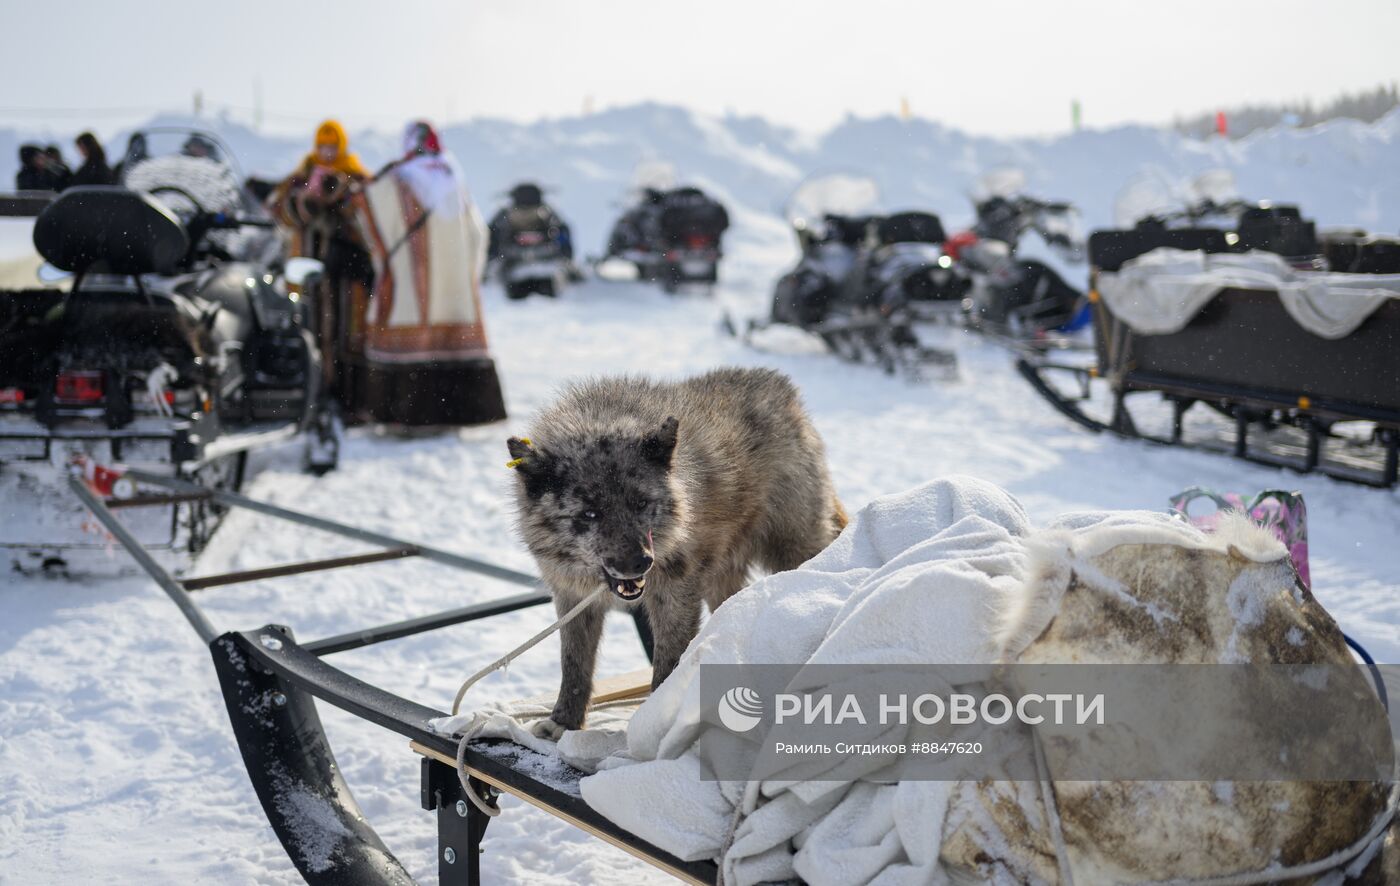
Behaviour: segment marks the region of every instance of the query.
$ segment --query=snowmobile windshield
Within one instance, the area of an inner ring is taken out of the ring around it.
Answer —
[[[132,136],[121,162],[120,184],[132,190],[148,194],[167,208],[188,226],[197,215],[222,215],[244,218],[266,218],[265,210],[245,190],[241,173],[228,149],[212,135],[194,130],[174,129],[153,129],[139,132]],[[213,230],[206,235],[210,242],[231,254],[238,254],[244,242],[260,236],[255,230]]]
[[[673,188],[676,180],[675,168],[672,164],[659,160],[646,160],[638,163],[633,172],[631,186],[632,193],[639,199],[649,191],[664,192]]]
[[[1121,229],[1131,229],[1140,222],[1152,220],[1165,221],[1180,214],[1186,201],[1180,185],[1174,182],[1162,169],[1149,168],[1140,172],[1126,183],[1115,198],[1113,211],[1115,224]]]
[[[1035,222],[1035,227],[1048,244],[1077,260],[1084,255],[1085,241],[1081,216],[1077,208],[1067,205],[1055,205],[1039,210]]]
[[[132,137],[133,148],[129,149],[121,164],[121,184],[128,188],[150,194],[185,221],[196,211],[211,213],[241,213],[248,210],[239,174],[232,161],[229,152],[208,135],[190,130],[149,130]]]
[[[873,215],[880,201],[880,191],[874,180],[869,177],[845,173],[830,173],[808,178],[795,189],[786,201],[783,214],[795,229],[811,229],[821,234],[828,216],[843,217],[860,217]]]
[[[1207,170],[1188,180],[1174,177],[1160,167],[1149,167],[1133,177],[1120,191],[1115,201],[1114,212],[1115,223],[1121,228],[1132,228],[1140,222],[1170,227],[1233,227],[1246,204],[1241,200],[1233,173],[1225,168]]]
[[[1004,167],[987,171],[980,176],[973,194],[976,203],[996,198],[1011,199],[1021,194],[1026,187],[1026,175],[1022,169],[1014,167]]]

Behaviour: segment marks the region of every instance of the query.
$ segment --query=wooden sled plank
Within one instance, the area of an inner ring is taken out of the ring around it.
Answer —
[[[590,698],[590,704],[597,704],[620,700],[645,697],[651,692],[652,668],[641,668],[633,671],[596,681],[593,693]]]

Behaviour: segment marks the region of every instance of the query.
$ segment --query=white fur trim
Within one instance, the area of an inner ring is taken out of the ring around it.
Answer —
[[[1053,528],[1040,531],[1027,539],[1028,558],[1025,580],[1004,599],[995,638],[1001,661],[1012,661],[1042,634],[1057,613],[1072,573],[1098,574],[1090,561],[1121,545],[1169,545],[1188,549],[1212,551],[1261,563],[1275,562],[1288,556],[1287,548],[1267,530],[1250,521],[1245,514],[1224,514],[1216,531],[1209,534],[1181,520],[1160,515],[1128,512],[1110,515],[1077,529]]]

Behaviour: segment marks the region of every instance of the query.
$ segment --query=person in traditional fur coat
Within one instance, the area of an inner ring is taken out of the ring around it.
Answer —
[[[319,300],[319,327],[326,386],[349,407],[354,385],[349,376],[348,352],[357,350],[363,338],[365,313],[374,276],[373,269],[349,199],[371,176],[356,154],[349,152],[347,133],[340,122],[328,118],[317,128],[312,149],[293,172],[276,187],[268,199],[269,210],[292,232],[291,254],[316,258],[325,265],[324,297]]]

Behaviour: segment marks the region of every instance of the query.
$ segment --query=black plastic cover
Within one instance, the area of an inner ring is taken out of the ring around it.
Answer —
[[[98,271],[119,274],[172,274],[189,250],[188,236],[181,222],[163,206],[147,195],[116,186],[78,186],[65,191],[39,214],[33,229],[33,244],[44,259],[59,269],[74,272]]]

